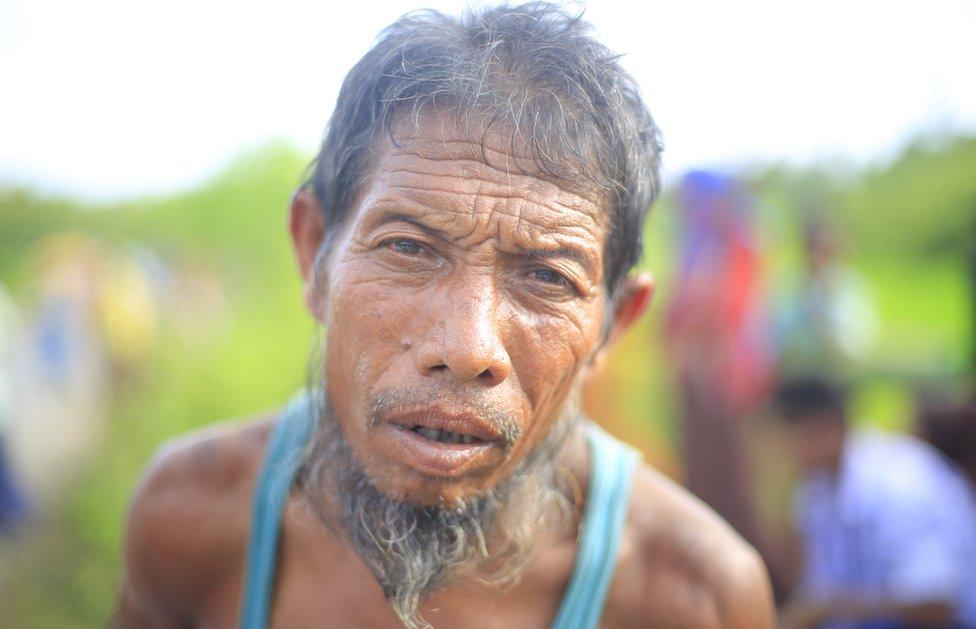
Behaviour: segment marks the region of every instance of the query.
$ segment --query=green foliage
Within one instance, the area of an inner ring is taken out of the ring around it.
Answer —
[[[875,169],[867,173],[839,195],[838,214],[843,223],[857,238],[858,247],[877,255],[890,255],[895,252],[920,256],[943,256],[968,252],[976,243],[976,138],[958,138],[936,142],[919,141],[909,147],[891,167]]]
[[[4,278],[15,286],[26,285],[31,269],[24,257],[37,239],[55,231],[84,232],[107,248],[136,242],[150,247],[175,267],[188,261],[215,272],[229,304],[204,333],[188,334],[175,321],[165,320],[143,371],[118,387],[104,443],[88,468],[69,489],[63,506],[40,535],[26,536],[22,549],[3,548],[5,565],[0,576],[9,581],[0,594],[0,613],[6,627],[103,627],[114,601],[121,569],[120,547],[126,506],[144,465],[161,443],[174,436],[223,418],[272,409],[304,383],[312,325],[302,307],[301,292],[288,244],[286,224],[288,202],[306,159],[286,147],[272,146],[236,161],[228,171],[199,190],[171,197],[96,208],[36,198],[24,192],[9,193],[0,198]]]

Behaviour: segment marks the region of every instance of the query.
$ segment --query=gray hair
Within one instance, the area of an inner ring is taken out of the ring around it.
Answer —
[[[641,255],[644,218],[660,189],[660,134],[632,78],[622,69],[615,54],[592,38],[590,24],[547,1],[470,10],[459,18],[428,10],[408,13],[381,33],[376,44],[347,74],[319,152],[305,184],[321,199],[328,243],[347,219],[354,197],[371,173],[378,134],[385,133],[393,140],[394,123],[402,119],[419,121],[422,113],[453,114],[467,131],[480,124],[482,154],[488,134],[501,128],[510,134],[513,152],[518,148],[529,151],[533,165],[547,176],[560,180],[581,180],[608,194],[609,228],[604,255],[604,275],[610,296]]]
[[[559,454],[582,423],[576,403],[569,406],[549,433],[518,466],[511,476],[492,488],[459,503],[430,506],[412,504],[400,498],[387,496],[373,485],[365,469],[355,457],[339,425],[324,386],[312,388],[318,420],[317,428],[303,455],[297,480],[307,504],[326,528],[344,540],[372,572],[401,623],[408,629],[426,628],[430,626],[419,613],[421,598],[448,584],[475,576],[498,587],[517,583],[540,534],[567,525],[575,508],[570,474],[559,462]]]

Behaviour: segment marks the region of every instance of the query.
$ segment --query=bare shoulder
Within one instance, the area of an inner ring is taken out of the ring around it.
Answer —
[[[757,552],[712,510],[686,490],[652,468],[641,465],[634,478],[626,541],[621,551],[620,567],[626,576],[623,583],[613,582],[618,591],[620,607],[630,618],[640,618],[639,626],[702,628],[751,629],[773,628],[774,624],[772,596],[766,569]],[[632,623],[624,621],[619,624],[626,627]]]
[[[189,622],[198,604],[212,588],[219,587],[226,578],[240,573],[248,531],[250,498],[273,418],[259,420],[227,422],[176,438],[161,447],[148,465],[133,498],[128,517],[125,547],[126,575],[119,605],[117,625],[138,626],[145,620],[180,622]]]

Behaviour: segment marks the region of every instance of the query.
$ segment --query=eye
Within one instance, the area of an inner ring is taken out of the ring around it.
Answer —
[[[576,286],[566,276],[550,268],[545,267],[541,267],[531,270],[530,275],[532,278],[557,287],[563,287],[576,293]]]
[[[414,240],[407,238],[396,238],[388,241],[384,244],[395,252],[406,255],[413,256],[421,254],[424,250],[424,245]]]

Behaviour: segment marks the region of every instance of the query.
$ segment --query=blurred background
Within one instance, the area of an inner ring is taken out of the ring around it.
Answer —
[[[314,329],[304,309],[286,234],[288,198],[303,177],[346,71],[367,50],[377,31],[417,4],[391,1],[340,9],[325,3],[89,2],[0,0],[0,456],[0,625],[14,627],[100,627],[111,612],[120,575],[120,545],[127,502],[150,455],[165,439],[214,421],[269,411],[303,384]],[[824,378],[841,387],[848,426],[939,440],[919,419],[937,414],[965,436],[976,365],[976,37],[976,4],[966,0],[917,3],[789,3],[748,0],[735,3],[590,3],[585,14],[638,80],[665,138],[665,194],[648,219],[643,267],[655,272],[659,288],[648,317],[616,347],[605,373],[586,387],[586,410],[611,431],[643,449],[647,460],[703,497],[778,566],[781,543],[795,528],[794,491],[804,472],[771,399],[783,383],[798,376]],[[970,455],[963,436],[936,444],[962,478]],[[797,579],[784,567],[778,594],[788,600]],[[443,1],[426,5],[456,14],[465,4]]]

